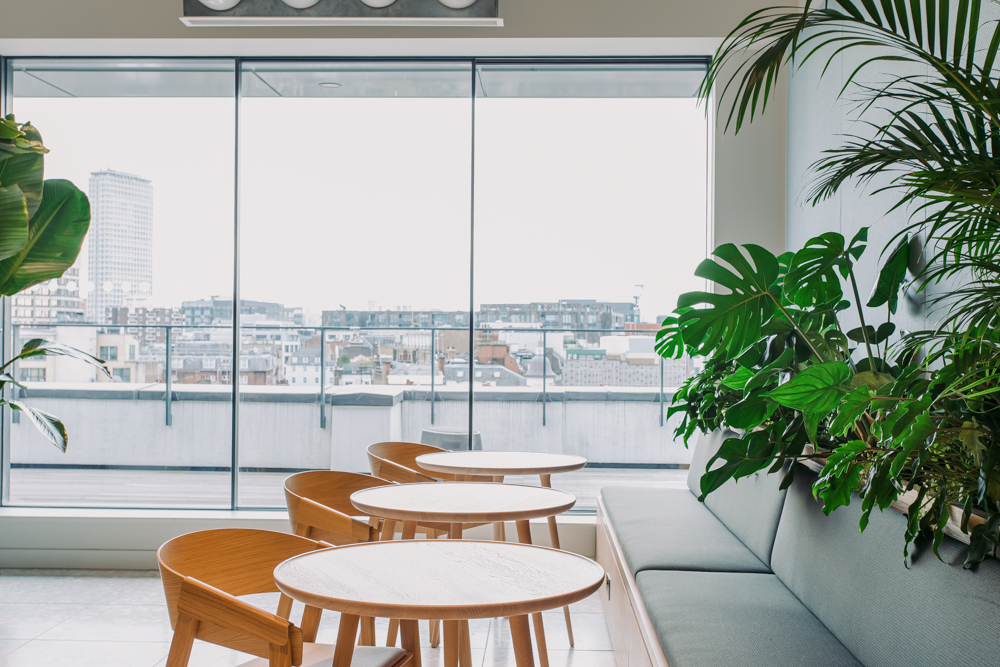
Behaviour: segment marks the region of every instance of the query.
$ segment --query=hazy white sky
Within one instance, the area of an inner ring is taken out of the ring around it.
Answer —
[[[471,131],[470,100],[382,98],[317,99],[251,98],[242,106],[241,269],[243,298],[278,301],[311,309],[393,307],[467,309],[469,301]],[[641,290],[640,306],[647,321],[672,309],[680,292],[703,287],[691,274],[706,252],[706,124],[703,112],[689,99],[478,99],[476,111],[475,303],[522,302],[577,298],[628,301]],[[233,222],[233,106],[229,98],[101,99],[16,98],[14,109],[20,121],[32,120],[49,146],[45,176],[69,178],[86,190],[90,171],[107,168],[133,173],[154,181],[154,305],[178,305],[184,300],[231,294]]]

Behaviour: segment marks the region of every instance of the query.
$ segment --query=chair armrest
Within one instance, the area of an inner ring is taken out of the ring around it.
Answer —
[[[187,615],[200,621],[205,621],[232,631],[244,633],[274,645],[283,646],[289,643],[294,625],[289,621],[260,609],[223,591],[207,585],[196,579],[188,577],[183,580],[177,606],[178,612]]]
[[[378,532],[365,522],[304,497],[300,497],[294,513],[294,521],[299,524],[303,524],[350,538],[360,542],[377,541]]]

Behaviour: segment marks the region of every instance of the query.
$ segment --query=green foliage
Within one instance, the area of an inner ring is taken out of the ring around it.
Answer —
[[[800,251],[777,258],[756,246],[745,247],[752,263],[733,245],[715,254],[732,269],[707,261],[697,274],[716,283],[717,292],[682,295],[677,304],[695,311],[675,312],[658,340],[657,351],[706,355],[706,371],[688,380],[675,396],[670,414],[684,414],[678,436],[725,427],[738,430],[723,445],[702,481],[702,498],[726,482],[765,470],[786,472],[782,485],[790,483],[797,461],[814,459],[824,464],[813,490],[827,514],[860,497],[863,531],[873,510],[884,510],[909,492],[905,545],[926,540],[936,553],[955,506],[962,511],[961,529],[971,538],[965,564],[974,565],[1000,544],[1000,374],[1000,38],[1000,22],[982,20],[982,0],[887,2],[860,0],[806,1],[802,7],[773,7],[753,12],[736,27],[716,53],[699,93],[705,98],[718,87],[727,127],[738,130],[765,110],[784,69],[819,59],[826,70],[844,51],[859,51],[862,60],[847,76],[841,94],[850,89],[868,136],[850,135],[813,165],[816,184],[808,196],[814,204],[831,197],[848,182],[864,185],[880,175],[884,184],[874,191],[896,195],[892,209],[912,211],[911,223],[884,249],[878,276],[866,301],[861,298],[853,266],[866,251],[867,228],[850,241],[830,231],[808,241]],[[958,286],[929,298],[946,316],[943,327],[900,334],[892,320],[908,282],[916,292],[940,284]],[[910,239],[920,238],[931,255],[922,267],[909,267]],[[862,71],[877,72],[882,82],[876,87],[855,82]],[[850,329],[841,326],[845,311],[854,311]],[[892,76],[900,65],[908,74]]]
[[[39,133],[30,123],[18,124],[12,114],[0,119],[0,295],[11,296],[29,287],[61,276],[77,259],[90,223],[90,206],[86,195],[67,180],[43,180],[45,148]],[[68,440],[66,428],[57,417],[22,402],[6,399],[5,384],[20,386],[6,370],[18,359],[49,355],[69,356],[97,366],[107,373],[104,362],[83,352],[57,343],[36,339],[27,342],[19,354],[0,368],[0,404],[22,412],[50,442],[65,452]]]

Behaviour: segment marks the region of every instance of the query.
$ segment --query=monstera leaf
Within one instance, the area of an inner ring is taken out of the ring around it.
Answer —
[[[867,306],[875,307],[887,304],[890,312],[895,313],[897,309],[899,290],[905,278],[908,264],[908,235],[904,234],[894,249],[889,255],[880,269],[878,279],[871,292]]]
[[[697,268],[696,274],[730,291],[725,294],[694,292],[682,294],[678,300],[678,308],[692,308],[678,317],[678,325],[686,345],[694,349],[696,354],[707,355],[717,350],[724,350],[730,358],[737,356],[760,339],[763,326],[773,315],[777,307],[776,297],[770,290],[779,277],[779,265],[775,256],[760,246],[749,244],[743,246],[753,262],[748,261],[739,248],[732,244],[723,244],[712,253],[730,265],[731,270],[711,259],[704,260]]]
[[[843,236],[834,232],[828,232],[809,240],[803,248],[795,253],[784,281],[785,296],[793,303],[801,307],[807,307],[817,303],[831,303],[840,301],[843,296],[840,277],[848,278],[853,259],[857,259],[864,251],[866,245],[868,228],[864,226],[855,236],[848,246]]]
[[[27,239],[20,250],[0,262],[0,295],[13,295],[28,287],[60,276],[75,262],[90,224],[90,206],[86,195],[70,182],[65,180],[49,180],[45,182],[42,204],[28,222]]]

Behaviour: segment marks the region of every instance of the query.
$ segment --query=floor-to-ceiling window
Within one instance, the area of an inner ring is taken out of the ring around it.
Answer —
[[[66,419],[70,450],[63,456],[22,423],[11,423],[4,503],[22,505],[165,507],[281,507],[281,479],[294,470],[322,468],[367,471],[366,446],[382,440],[445,442],[473,430],[473,446],[581,453],[597,465],[578,492],[584,510],[601,480],[654,481],[657,469],[686,460],[662,409],[698,360],[661,361],[651,350],[657,324],[681,292],[698,287],[691,274],[707,251],[708,123],[693,95],[705,68],[702,60],[622,61],[143,59],[128,60],[14,59],[8,60],[9,110],[38,126],[49,149],[46,177],[70,178],[90,195],[94,216],[86,247],[66,277],[11,298],[11,323],[18,342],[37,336],[65,342],[107,359],[113,376],[104,383],[91,368],[60,358],[20,364],[15,372],[27,387],[25,399]]]

